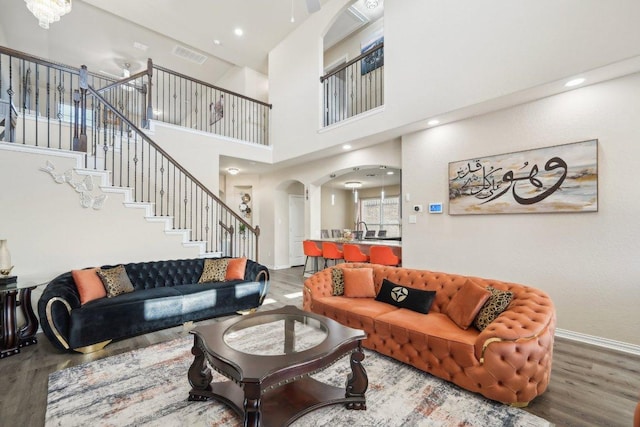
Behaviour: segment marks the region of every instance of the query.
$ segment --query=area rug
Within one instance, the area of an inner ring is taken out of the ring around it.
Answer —
[[[242,420],[224,404],[215,401],[203,402],[189,402],[187,398],[190,387],[186,374],[193,358],[190,351],[193,340],[191,336],[178,339],[55,372],[49,376],[48,400],[45,426],[234,426],[242,426]],[[509,426],[551,426],[549,422],[522,410],[491,401],[404,364],[366,349],[366,356],[363,362],[369,377],[366,411],[346,410],[343,405],[334,405],[314,411],[297,420],[293,425],[297,427],[320,426]],[[347,357],[314,375],[319,380],[342,387],[350,370]],[[224,379],[214,372],[214,381]]]

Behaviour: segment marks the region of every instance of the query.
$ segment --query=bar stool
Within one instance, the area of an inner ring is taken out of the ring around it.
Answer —
[[[400,263],[400,258],[393,253],[393,252],[390,246],[371,246],[370,251],[370,262],[373,264],[378,264],[390,266],[398,266]]]
[[[343,246],[344,260],[347,262],[369,262],[369,256],[365,254],[361,251],[359,246],[354,244],[348,244],[344,243]]]
[[[327,264],[328,260],[333,260],[335,266],[338,260],[344,260],[344,256],[343,252],[339,250],[337,245],[332,242],[322,242],[322,255],[325,260],[325,264],[324,267],[327,268]]]
[[[303,277],[307,272],[314,273],[319,271],[318,266],[318,258],[322,258],[323,254],[322,249],[318,247],[316,243],[310,240],[303,240],[303,251],[306,256],[303,271]],[[312,257],[314,262],[314,270],[306,270],[309,257]]]

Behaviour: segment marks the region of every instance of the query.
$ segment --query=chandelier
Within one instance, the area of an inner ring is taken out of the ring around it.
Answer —
[[[72,5],[72,0],[25,0],[25,1],[30,12],[38,19],[40,27],[45,29],[49,29],[49,24],[59,21],[60,17],[71,11]]]

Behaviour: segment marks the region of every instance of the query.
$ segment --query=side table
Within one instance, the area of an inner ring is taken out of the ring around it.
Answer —
[[[20,353],[20,348],[37,343],[36,333],[38,329],[39,324],[32,307],[31,296],[31,291],[44,282],[22,279],[18,279],[16,282],[5,285],[0,285],[1,315],[0,321],[1,325],[0,348],[0,359],[9,356]],[[18,326],[16,312],[19,305],[25,320],[25,325]]]

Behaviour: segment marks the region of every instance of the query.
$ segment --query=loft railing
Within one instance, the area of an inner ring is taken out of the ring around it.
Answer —
[[[269,145],[269,130],[271,105],[187,76],[153,64],[152,75],[152,92],[149,103],[154,105],[153,119],[219,135],[251,142],[263,145]]]
[[[324,126],[328,126],[380,106],[384,104],[384,45],[380,44],[373,47],[352,60],[332,70],[324,76],[320,77],[320,81],[323,85],[323,100],[324,108],[323,121]]]
[[[206,252],[220,252],[224,256],[243,256],[258,260],[259,227],[253,227],[226,205],[142,131],[136,123],[144,124],[145,115],[140,113],[148,109],[148,84],[145,86],[146,71],[118,82],[88,72],[84,66],[80,69],[54,63],[5,48],[0,47],[0,93],[5,105],[14,105],[18,114],[15,126],[8,124],[10,132],[4,132],[5,140],[18,143],[85,153],[85,167],[111,172],[111,186],[132,188],[134,201],[153,203],[155,217],[173,217],[173,229],[190,229],[190,240],[206,242]]]

